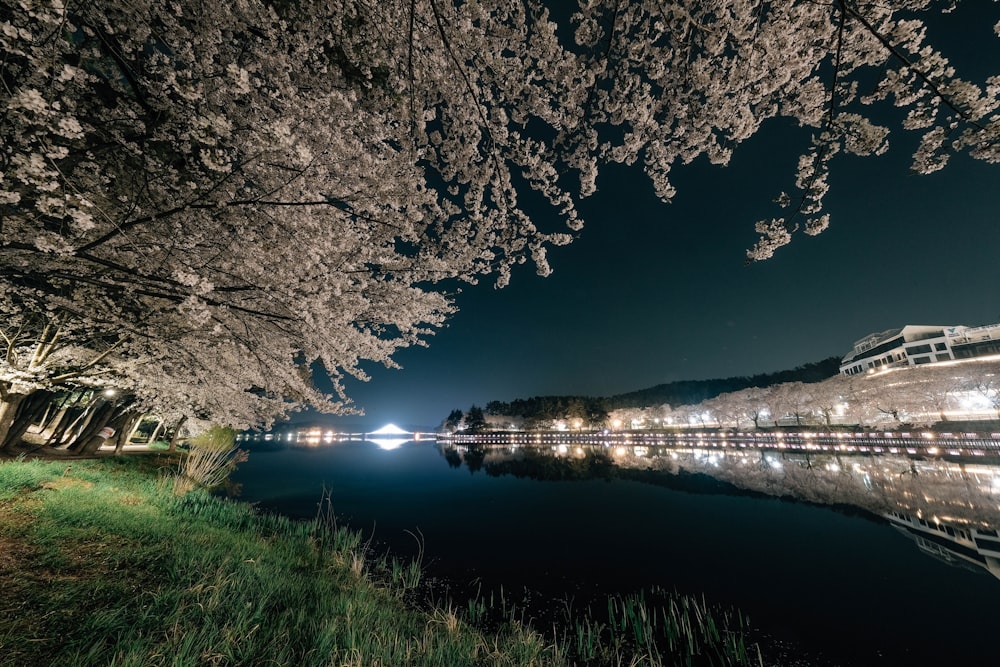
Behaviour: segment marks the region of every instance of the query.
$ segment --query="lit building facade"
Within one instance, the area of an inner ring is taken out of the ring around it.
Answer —
[[[840,374],[852,375],[894,367],[922,365],[954,360],[1000,355],[1000,323],[980,327],[912,325],[871,334],[855,342],[851,351],[843,359],[840,366]]]

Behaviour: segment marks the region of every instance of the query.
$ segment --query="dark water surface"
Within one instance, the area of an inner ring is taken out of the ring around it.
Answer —
[[[354,441],[309,447],[249,446],[250,456],[233,477],[242,485],[241,499],[293,517],[313,518],[323,487],[329,488],[338,518],[401,557],[418,553],[413,533],[422,534],[427,574],[514,591],[526,587],[571,605],[603,592],[627,593],[655,586],[704,595],[709,602],[739,607],[764,634],[811,654],[817,664],[864,665],[999,665],[1000,580],[987,569],[998,564],[955,540],[975,528],[988,536],[1000,504],[1000,468],[912,462],[897,458],[801,457],[755,454],[739,457],[683,451],[588,447],[469,450],[413,441],[388,451],[368,442]],[[891,526],[890,520],[917,526],[914,530]],[[932,528],[920,533],[919,516]]]

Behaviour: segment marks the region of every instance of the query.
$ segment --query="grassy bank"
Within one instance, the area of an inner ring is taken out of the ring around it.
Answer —
[[[162,454],[80,461],[10,461],[0,465],[0,665],[455,665],[690,664],[685,656],[695,652],[694,664],[758,664],[748,660],[742,637],[729,631],[696,606],[671,621],[666,615],[643,625],[647,611],[633,604],[608,625],[585,620],[544,636],[520,623],[516,616],[477,630],[466,611],[412,604],[420,575],[418,566],[367,559],[358,534],[338,528],[330,515],[320,511],[315,522],[294,522],[278,517],[257,515],[248,505],[218,499],[198,490],[176,497],[170,475],[176,463]],[[665,656],[650,635],[658,631],[674,638]]]

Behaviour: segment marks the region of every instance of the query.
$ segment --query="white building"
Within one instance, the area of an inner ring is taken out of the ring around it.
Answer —
[[[844,357],[840,366],[840,374],[851,375],[890,367],[911,366],[952,360],[973,358],[1000,354],[1000,323],[980,327],[912,325],[871,334],[855,342],[851,352]]]
[[[934,519],[928,521],[921,518],[894,511],[882,515],[889,520],[892,526],[915,541],[920,549],[933,557],[953,565],[959,566],[967,564],[983,568],[995,577],[1000,578],[1000,540],[997,532],[994,528],[966,526],[947,524]]]

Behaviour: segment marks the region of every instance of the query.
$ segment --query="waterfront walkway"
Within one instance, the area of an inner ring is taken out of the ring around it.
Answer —
[[[793,452],[887,454],[934,457],[1000,458],[1000,432],[864,431],[817,432],[804,430],[776,430],[772,431],[678,431],[674,432],[652,431],[566,432],[512,432],[469,435],[459,434],[438,436],[438,441],[459,445],[538,446],[569,444],[581,444],[613,446],[664,446],[686,448],[783,450]]]

